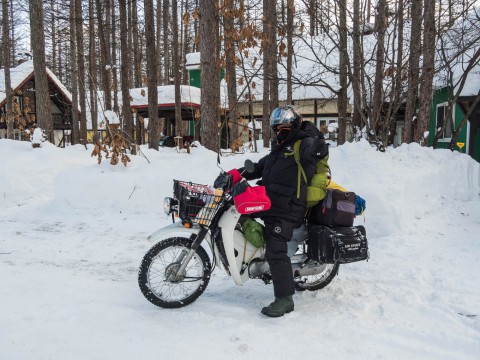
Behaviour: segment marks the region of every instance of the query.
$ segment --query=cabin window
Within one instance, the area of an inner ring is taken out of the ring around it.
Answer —
[[[14,129],[14,140],[22,140],[22,130],[16,129]]]
[[[436,115],[436,127],[437,131],[441,128],[443,128],[447,117],[447,113],[448,105],[447,103],[437,104]],[[449,120],[439,138],[440,139],[446,140],[450,140],[452,136],[452,132],[451,121]],[[455,120],[453,118],[453,110],[451,120]]]
[[[338,118],[317,118],[317,126],[324,134],[325,139],[335,140],[337,138]]]
[[[22,111],[24,110],[24,102],[23,95],[16,95],[14,96],[13,97],[13,103],[14,101],[17,105],[18,103],[19,110]]]

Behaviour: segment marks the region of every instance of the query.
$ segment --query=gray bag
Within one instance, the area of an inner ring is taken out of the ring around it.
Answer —
[[[349,227],[353,226],[355,215],[355,198],[356,196],[354,192],[345,192],[335,189],[327,189],[325,198],[317,205],[312,208],[309,217],[309,221],[314,224],[323,225],[330,227]]]

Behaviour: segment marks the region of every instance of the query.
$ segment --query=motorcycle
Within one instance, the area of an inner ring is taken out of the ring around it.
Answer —
[[[193,302],[205,291],[213,271],[217,266],[222,269],[232,278],[236,285],[243,286],[249,279],[260,279],[266,284],[271,283],[270,269],[265,257],[265,246],[256,247],[245,238],[240,221],[242,216],[236,208],[231,194],[208,186],[189,182],[174,180],[173,198],[167,197],[164,202],[165,213],[172,216],[173,223],[154,232],[147,238],[157,243],[146,254],[141,263],[138,276],[139,287],[148,301],[157,306],[165,308],[180,308]],[[308,233],[306,223],[294,231],[292,240],[288,243],[296,290],[301,291],[307,290],[312,291],[321,289],[328,285],[338,273],[339,263],[327,264],[312,260],[307,255],[307,243]],[[247,172],[253,172],[253,163],[247,159],[245,166]],[[181,219],[175,223],[175,218]]]

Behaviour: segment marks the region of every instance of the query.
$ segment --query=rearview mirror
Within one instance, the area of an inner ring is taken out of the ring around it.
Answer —
[[[244,164],[245,171],[248,173],[254,173],[255,169],[255,167],[254,163],[250,160],[246,160]]]

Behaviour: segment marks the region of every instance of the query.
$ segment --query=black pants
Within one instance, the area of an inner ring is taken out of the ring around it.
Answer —
[[[291,261],[287,254],[287,242],[291,240],[295,223],[282,219],[269,217],[263,219],[265,224],[266,250],[266,258],[270,267],[274,290],[275,297],[282,297],[284,296],[293,295],[295,291]]]

